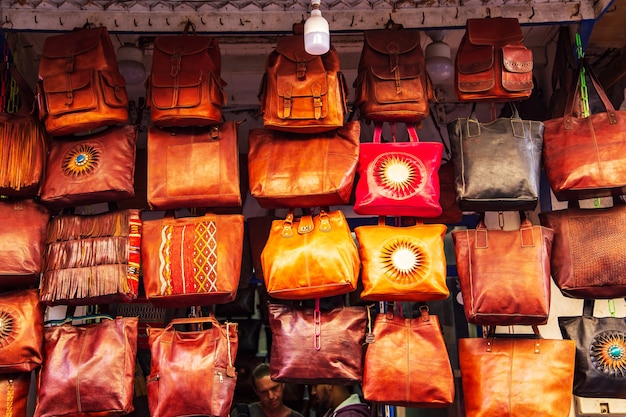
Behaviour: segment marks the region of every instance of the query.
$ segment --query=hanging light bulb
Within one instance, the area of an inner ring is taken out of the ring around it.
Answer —
[[[330,48],[330,40],[329,25],[326,19],[321,14],[319,8],[321,0],[311,0],[312,8],[310,16],[306,21],[304,27],[304,35],[305,51],[312,55],[322,55],[328,52]]]
[[[426,65],[426,69],[433,84],[438,85],[446,84],[450,80],[451,80],[454,73],[454,68],[451,56],[451,51],[450,46],[443,41],[445,34],[444,30],[439,32],[427,32],[428,36],[433,40],[426,48],[425,53]]]
[[[124,43],[117,51],[117,59],[119,71],[125,79],[126,83],[130,85],[135,85],[143,83],[146,77],[146,70],[143,61],[143,51],[132,43]]]

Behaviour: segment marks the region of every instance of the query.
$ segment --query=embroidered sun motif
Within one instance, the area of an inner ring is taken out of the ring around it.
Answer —
[[[100,152],[95,147],[88,145],[82,144],[75,147],[69,151],[63,160],[62,168],[65,175],[72,176],[78,176],[88,174],[92,172],[97,168],[100,158]]]
[[[406,153],[397,152],[395,153],[386,153],[379,156],[370,164],[369,170],[370,177],[382,196],[396,200],[401,200],[409,198],[421,192],[426,182],[426,177],[427,173],[424,164],[416,156]]]
[[[591,362],[596,369],[606,375],[616,378],[626,378],[626,334],[614,331],[605,331],[595,336],[592,340],[590,350]]]
[[[8,311],[4,310],[0,310],[0,348],[4,348],[14,341],[16,336],[16,324],[14,316]]]
[[[430,269],[430,260],[421,243],[416,239],[412,239],[409,237],[402,236],[387,240],[383,245],[380,255],[383,268],[385,273],[389,279],[394,281],[399,284],[411,284],[421,281],[426,278]]]

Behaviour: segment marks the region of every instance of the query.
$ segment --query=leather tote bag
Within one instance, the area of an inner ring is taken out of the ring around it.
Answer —
[[[584,300],[583,316],[558,317],[558,324],[564,339],[573,340],[576,344],[576,357],[573,394],[581,397],[602,398],[626,398],[626,317],[593,317],[594,300]]]
[[[71,321],[61,325],[45,328],[44,359],[38,380],[37,394],[34,417],[50,417],[63,415],[79,417],[101,415],[123,415],[134,411],[133,398],[137,349],[137,317],[118,317],[114,319],[106,316],[95,316],[102,319],[100,323],[73,325]],[[75,317],[76,320],[93,316]]]
[[[348,203],[353,187],[359,155],[360,122],[352,121],[334,131],[316,134],[303,134],[297,135],[265,129],[251,129],[249,133],[248,169],[251,194],[262,207],[267,209],[280,208],[296,208],[341,205]]]
[[[323,209],[318,214],[295,217],[292,209],[285,219],[273,221],[269,237],[261,255],[266,287],[269,295],[279,299],[296,300],[308,299],[345,294],[356,290],[360,266],[359,254],[344,214],[340,211],[327,211]]]
[[[532,415],[551,417],[566,417],[570,415],[576,346],[573,341],[523,337],[508,338],[487,336],[486,338],[460,338],[458,349],[466,417],[481,417],[496,416],[524,417]]]
[[[366,345],[363,376],[363,394],[365,399],[371,402],[405,407],[422,408],[434,408],[450,406],[454,402],[455,392],[454,378],[441,327],[437,316],[429,314],[427,306],[422,306],[418,318],[407,318],[393,314],[393,309],[388,309],[386,313],[379,313],[376,317],[373,328],[373,342]]]
[[[134,180],[137,134],[137,128],[130,125],[116,127],[78,139],[66,137],[57,139],[52,142],[48,156],[44,180],[42,185],[41,202],[56,209],[128,199],[135,197]]]
[[[93,215],[60,215],[51,219],[48,231],[45,256],[40,287],[40,299],[48,305],[86,305],[130,301],[137,298],[140,263],[140,249],[142,237],[142,223],[140,211],[135,209],[129,209]]]
[[[34,200],[28,199],[8,200],[0,201],[0,219],[10,219],[11,224],[0,229],[0,288],[10,288],[15,286],[32,285],[36,283],[42,268],[46,242],[46,235],[50,214],[46,207]]]
[[[115,50],[106,27],[86,27],[72,31],[47,37],[43,45],[38,72],[38,84],[39,116],[50,136],[63,136],[90,131],[101,127],[128,123],[128,99],[125,80],[119,71]]]
[[[27,406],[31,377],[31,373],[23,372],[24,373],[6,374],[0,375],[0,415],[7,417],[27,417]]]
[[[414,226],[402,227],[384,225],[384,219],[380,217],[378,225],[356,227],[355,232],[358,243],[360,259],[362,263],[361,281],[364,286],[359,298],[370,301],[418,301],[441,300],[450,296],[446,281],[446,262],[444,250],[444,238],[447,226],[435,224],[430,225],[418,224]]]
[[[205,128],[166,130],[150,127],[148,134],[147,198],[149,206],[153,209],[162,210],[171,210],[189,207],[232,207],[241,206],[241,201],[237,124],[231,121]]]
[[[160,307],[175,308],[227,303],[235,299],[240,277],[242,259],[244,218],[240,215],[220,215],[209,213],[200,216],[176,218],[168,212],[164,218],[144,220],[144,237],[141,247],[144,287],[147,298],[152,304]]]
[[[589,299],[608,299],[626,297],[626,265],[623,254],[626,250],[626,204],[620,203],[612,207],[592,209],[583,209],[571,207],[566,209],[540,213],[539,217],[542,225],[554,230],[554,240],[551,258],[551,270],[553,279],[563,295],[567,297]]]
[[[395,142],[395,134],[392,143],[381,143],[382,125],[378,123],[375,127],[373,143],[360,143],[358,169],[359,179],[356,185],[354,210],[356,214],[367,215],[408,216],[419,217],[437,217],[443,212],[440,203],[440,189],[438,173],[442,161],[443,145],[439,142],[421,142],[413,125],[408,128],[410,142]]]
[[[420,42],[420,31],[413,29],[404,29],[402,25],[390,24],[384,29],[368,30],[364,32],[364,40],[359,63],[357,77],[354,83],[355,93],[355,105],[359,110],[360,119],[382,122],[395,122],[416,123],[427,118],[429,114],[429,101],[433,99],[432,87],[426,71],[424,54]]]
[[[308,308],[274,304],[268,305],[270,327],[272,334],[272,342],[270,356],[270,376],[272,380],[300,384],[334,384],[347,385],[361,383],[363,374],[362,362],[363,356],[363,349],[367,320],[367,312],[365,307],[349,307],[343,306],[323,311],[319,309],[319,298],[315,308]]]
[[[39,300],[37,289],[28,289],[5,292],[0,294],[0,374],[21,373],[27,373],[40,367],[43,359],[43,324],[45,307]]]
[[[237,323],[220,323],[213,317],[198,317],[194,318],[173,319],[166,328],[148,328],[151,358],[150,363],[150,373],[147,377],[148,403],[151,417],[208,416],[228,416],[231,408],[237,377],[234,364],[238,351]],[[206,328],[183,330],[177,330],[176,325],[201,325],[205,323],[211,325]]]
[[[534,210],[538,202],[543,134],[544,126],[542,122],[520,119],[517,109],[513,106],[513,115],[509,118],[500,118],[488,123],[480,123],[476,117],[474,104],[469,118],[460,118],[447,125],[455,168],[457,197],[461,209],[465,211],[513,211]]]
[[[463,300],[463,309],[468,322],[483,325],[537,325],[546,323],[549,317],[551,293],[550,262],[554,236],[553,229],[533,224],[525,217],[518,230],[488,230],[481,219],[476,229],[456,230],[452,232],[457,269]]]
[[[533,52],[523,44],[523,34],[517,18],[495,17],[489,18],[472,18],[466,20],[466,30],[457,51],[455,62],[455,88],[458,98],[463,101],[517,101],[525,99],[531,95],[534,85],[532,76],[533,66]]]
[[[151,73],[148,82],[148,104],[150,108],[150,117],[153,125],[159,127],[192,126],[206,126],[220,123],[222,119],[222,107],[227,101],[223,88],[226,84],[221,78],[221,54],[219,44],[216,38],[209,36],[196,35],[195,26],[188,22],[182,34],[157,36],[154,40],[154,47],[152,57]],[[188,33],[191,26],[194,33]]]
[[[604,107],[604,111],[600,111],[586,117],[574,114],[574,105],[579,102],[580,93],[579,89],[580,77],[576,76],[566,102],[563,116],[545,121],[543,156],[543,164],[549,184],[557,199],[561,201],[576,200],[626,194],[626,166],[622,157],[626,151],[626,110],[616,110],[590,66],[583,60],[578,70],[579,75],[583,68],[589,76],[596,93]]]

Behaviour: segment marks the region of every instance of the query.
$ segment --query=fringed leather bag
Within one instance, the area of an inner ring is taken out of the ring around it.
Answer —
[[[62,215],[55,217],[50,221],[40,293],[41,300],[50,305],[60,304],[73,305],[106,304],[119,301],[129,301],[137,297],[139,276],[142,223],[139,210],[130,209],[93,215]]]

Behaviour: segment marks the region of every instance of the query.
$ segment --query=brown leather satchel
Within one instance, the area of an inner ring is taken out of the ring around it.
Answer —
[[[456,55],[455,68],[455,89],[460,100],[475,101],[483,100],[494,101],[508,101],[526,99],[531,95],[533,88],[532,72],[533,68],[533,53],[523,44],[523,34],[517,18],[492,17],[488,18],[467,19],[466,30]]]
[[[237,356],[239,343],[237,323],[220,323],[213,317],[175,319],[165,328],[149,328],[148,333],[151,356],[150,373],[146,379],[148,391],[148,403],[151,417],[173,417],[194,415],[227,417],[231,407],[237,379],[234,363]],[[209,322],[210,328],[187,331],[178,331],[174,325],[196,325]]]
[[[0,288],[25,285],[32,285],[36,283],[42,268],[48,223],[50,215],[46,208],[33,200],[24,199],[13,201],[0,201],[0,218],[7,220],[10,219],[11,225],[0,229]]]
[[[232,207],[241,205],[239,166],[239,159],[236,122],[230,121],[206,128],[166,130],[150,127],[148,134],[148,202],[152,209],[165,210],[193,207]]]
[[[352,121],[334,131],[315,134],[303,134],[297,135],[265,129],[250,129],[249,136],[248,171],[251,194],[263,208],[303,208],[338,205],[342,205],[348,203],[353,187],[358,163],[359,149],[360,125],[358,121]]]
[[[0,374],[8,374],[18,372],[29,372],[40,367],[42,362],[44,306],[39,300],[38,289],[29,289],[8,292],[0,294]]]
[[[355,93],[355,105],[359,110],[360,118],[382,122],[398,122],[415,123],[429,117],[429,101],[434,98],[431,84],[425,69],[425,60],[420,41],[420,31],[413,29],[404,29],[400,24],[390,28],[364,31],[364,42],[359,63],[357,77],[354,83]]]
[[[130,125],[116,127],[76,140],[66,138],[52,142],[48,156],[45,177],[42,185],[41,202],[54,208],[63,208],[97,203],[110,202],[135,197],[134,180],[137,128]]]
[[[191,23],[187,23],[182,35],[163,35],[155,37],[150,78],[148,84],[148,101],[152,123],[156,126],[163,127],[209,125],[219,123],[222,119],[222,107],[227,101],[223,88],[227,84],[221,78],[221,57],[218,40],[210,36],[191,35],[187,33]]]
[[[242,259],[244,219],[242,215],[228,215],[206,214],[201,216],[176,218],[168,213],[165,217],[158,219],[146,219],[143,223],[143,236],[141,249],[144,286],[147,299],[153,304],[160,307],[188,307],[200,305],[221,304],[234,301],[239,283]]]
[[[0,375],[0,415],[7,417],[27,417],[27,407],[31,376],[31,372],[21,372],[23,373],[5,374]]]
[[[34,417],[70,416],[78,417],[128,414],[134,410],[133,403],[134,382],[137,346],[137,317],[118,317],[114,319],[106,316],[75,317],[75,320],[97,318],[103,322],[81,325],[73,325],[71,321],[64,324],[45,328],[45,355],[38,381],[37,398]]]
[[[39,115],[50,135],[55,136],[69,135],[88,131],[105,126],[127,123],[128,117],[128,99],[125,80],[119,71],[115,51],[106,27],[81,28],[80,29],[46,38],[42,51],[38,75],[38,87]]]
[[[348,88],[340,66],[339,55],[332,45],[328,53],[320,56],[308,54],[304,49],[304,36],[300,33],[279,38],[275,51],[271,52],[266,61],[264,74],[259,95],[264,124],[266,128],[297,133],[317,133],[335,129],[344,125],[344,115],[347,111]]]

